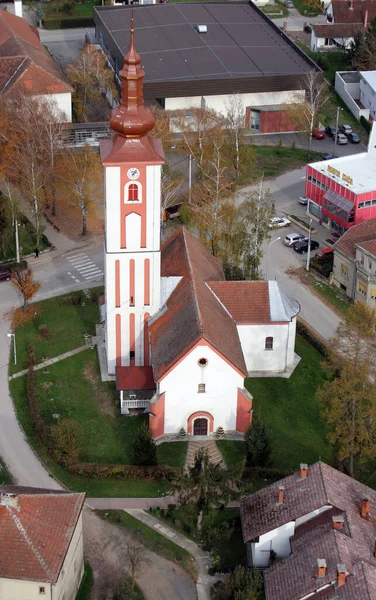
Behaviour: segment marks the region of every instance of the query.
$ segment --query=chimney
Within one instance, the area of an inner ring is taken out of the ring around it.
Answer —
[[[326,560],[324,559],[317,559],[317,577],[321,578],[325,577],[327,568]]]
[[[300,479],[304,479],[307,477],[308,473],[308,465],[304,463],[301,463],[300,466]]]
[[[361,516],[363,519],[367,519],[370,514],[370,499],[366,498],[362,500],[361,509]]]
[[[5,506],[19,510],[18,498],[15,494],[5,493],[1,493],[0,496],[0,504],[1,506]]]
[[[353,0],[349,0],[349,10],[353,10]]]
[[[285,490],[284,486],[282,485],[280,485],[278,491],[279,489],[278,500],[278,504],[282,504],[284,502]]]
[[[344,584],[345,584],[346,580],[347,572],[346,566],[343,564],[337,564],[337,583],[338,587]]]
[[[364,21],[364,28],[366,28],[368,24],[368,10],[365,10]]]
[[[375,540],[374,547],[373,555],[376,559],[376,542]]]
[[[334,516],[332,517],[333,529],[336,530],[342,529],[344,526],[344,516],[342,515],[337,515],[339,516]]]

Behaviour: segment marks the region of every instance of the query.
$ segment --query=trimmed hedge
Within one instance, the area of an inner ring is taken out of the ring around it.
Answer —
[[[15,261],[3,263],[0,264],[1,268],[5,268],[11,270],[13,270],[15,268],[19,268],[22,270],[24,270],[28,268],[28,264],[26,260],[24,259],[23,258],[20,262],[20,263],[15,262]]]
[[[68,469],[70,473],[88,478],[111,479],[129,479],[134,480],[141,479],[145,481],[154,481],[164,479],[171,481],[177,477],[180,473],[180,469],[163,466],[147,466],[129,465],[121,464],[117,465],[111,464],[85,463],[80,463],[76,466]]]
[[[327,358],[329,354],[328,348],[325,343],[318,338],[302,321],[298,319],[296,329],[297,333],[307,340],[323,357]]]
[[[360,118],[360,123],[368,134],[371,132],[372,124],[362,115]]]
[[[94,21],[92,18],[82,17],[75,17],[69,18],[63,17],[61,18],[45,18],[43,21],[43,25],[46,30],[62,29],[71,28],[94,27]]]

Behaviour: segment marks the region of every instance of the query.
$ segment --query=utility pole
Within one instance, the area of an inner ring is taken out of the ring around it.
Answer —
[[[342,108],[338,106],[337,109],[336,120],[336,124],[334,140],[334,156],[336,156],[337,138],[338,134],[339,116],[339,111],[340,111],[344,110]]]
[[[188,158],[189,163],[188,168],[189,166],[188,177],[189,193],[188,202],[190,205],[191,201],[191,196],[192,178],[192,155],[189,155]]]
[[[308,245],[307,254],[306,271],[309,271],[310,263],[310,257],[311,245],[310,247],[311,241],[311,233],[312,219],[310,219],[309,230]]]

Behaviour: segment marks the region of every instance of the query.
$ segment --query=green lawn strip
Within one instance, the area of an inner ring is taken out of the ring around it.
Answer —
[[[0,459],[0,485],[5,484],[12,484],[12,478],[5,465],[1,458]]]
[[[85,563],[83,577],[78,591],[76,596],[76,600],[90,600],[91,596],[91,592],[93,584],[93,572],[89,563]]]
[[[344,296],[336,287],[326,282],[321,280],[317,280],[315,276],[311,273],[307,275],[306,280],[308,284],[323,301],[341,315],[345,313],[351,305],[351,301]]]
[[[237,467],[242,460],[244,459],[245,455],[245,443],[241,441],[229,440],[222,440],[218,441],[215,441],[223,457],[225,464],[231,469]]]
[[[323,11],[316,9],[311,6],[304,0],[293,0],[294,6],[298,12],[302,15],[309,17],[312,16],[316,16],[320,14],[323,14]]]
[[[184,467],[185,460],[187,451],[187,442],[167,442],[169,443],[164,443],[157,446],[157,452],[158,464],[163,465],[168,465],[174,467],[180,468]]]
[[[32,321],[24,325],[16,327],[17,359],[17,365],[14,365],[11,358],[9,370],[11,374],[27,368],[27,349],[30,342],[35,346],[36,364],[42,362],[43,357],[52,358],[81,346],[85,344],[84,333],[95,335],[95,326],[99,318],[97,300],[86,300],[84,293],[80,292],[72,292],[63,296],[46,300],[33,304],[32,308],[39,313]],[[65,297],[81,297],[81,304],[76,305],[63,303]],[[43,325],[49,329],[45,340],[37,329]],[[95,288],[91,290],[95,295],[104,288]]]
[[[309,162],[321,159],[322,153],[312,152],[309,161],[306,149],[278,146],[265,146],[255,145],[250,147],[255,153],[256,157],[255,161],[250,161],[248,170],[244,169],[239,182],[240,185],[256,182],[262,177],[266,179],[274,178],[286,172],[294,170],[303,167]]]
[[[117,397],[113,383],[101,383],[98,373],[97,353],[89,349],[79,354],[49,366],[48,373],[44,374],[42,370],[36,372],[36,380],[39,410],[42,418],[48,427],[55,421],[52,414],[59,414],[61,418],[73,418],[81,425],[80,450],[80,460],[90,462],[121,464],[132,464],[133,456],[133,440],[144,419],[122,416],[114,402]],[[91,480],[72,475],[54,463],[36,437],[31,422],[26,401],[26,377],[21,377],[10,381],[10,388],[20,422],[31,444],[54,475],[65,485],[74,491],[87,491],[88,495],[94,497],[152,497],[159,496],[166,492],[166,482],[158,482],[118,480]],[[107,412],[111,407],[111,402],[114,406],[113,415]]]
[[[320,458],[329,464],[333,462],[333,453],[325,439],[326,427],[321,417],[316,397],[316,392],[319,386],[325,381],[325,377],[322,366],[323,359],[322,355],[301,337],[297,335],[296,342],[296,351],[302,360],[289,379],[279,378],[250,378],[246,380],[246,386],[254,398],[253,407],[256,415],[266,423],[271,438],[272,458],[272,467],[276,468],[296,470],[301,462],[314,463]]]
[[[71,15],[65,10],[61,10],[61,4],[52,1],[47,4],[44,8],[45,16],[48,19],[73,19],[76,17],[80,17],[91,18],[93,15],[93,7],[101,3],[91,1],[82,3],[75,3]]]
[[[190,553],[134,517],[121,510],[98,510],[97,513],[103,518],[117,525],[125,528],[140,537],[140,540],[148,549],[181,566],[191,575],[194,580],[197,580],[197,569],[195,560]]]
[[[261,10],[272,19],[275,18],[279,18],[286,17],[290,14],[288,10],[285,6],[283,2],[276,1],[274,4],[268,4],[262,7]]]

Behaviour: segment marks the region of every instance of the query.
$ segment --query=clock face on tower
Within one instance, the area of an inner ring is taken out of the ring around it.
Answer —
[[[138,168],[134,167],[131,168],[127,170],[127,177],[131,180],[137,180],[140,176],[140,172]]]

